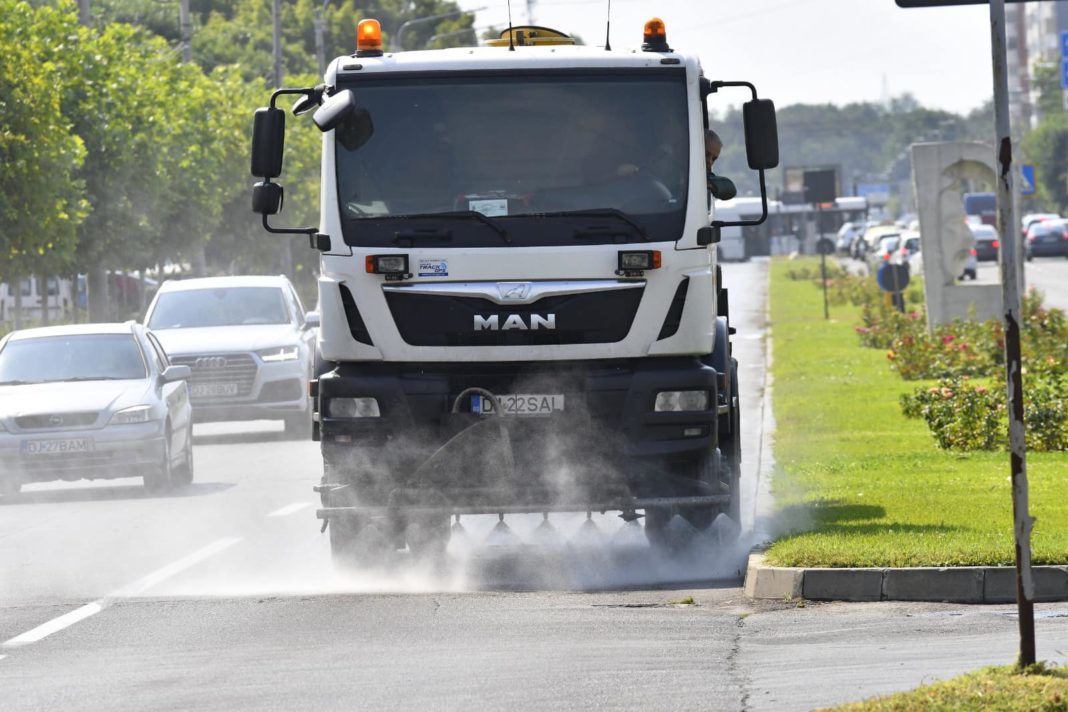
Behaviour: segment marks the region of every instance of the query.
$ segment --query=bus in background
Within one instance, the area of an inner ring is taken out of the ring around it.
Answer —
[[[782,205],[779,201],[768,200],[768,219],[760,225],[750,226],[732,226],[721,228],[720,242],[718,244],[718,260],[744,262],[753,256],[766,256],[772,253],[772,245],[780,235],[782,222]],[[761,200],[757,198],[735,198],[727,201],[716,201],[714,219],[720,221],[754,220],[760,217],[762,210]]]
[[[977,222],[995,227],[997,214],[996,195],[991,192],[977,192],[975,193],[965,193],[963,197],[965,213],[969,222]]]

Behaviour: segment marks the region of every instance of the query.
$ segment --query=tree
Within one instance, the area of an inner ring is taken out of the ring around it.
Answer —
[[[51,8],[35,9],[23,2],[0,0],[0,91],[0,209],[0,281],[18,284],[18,278],[34,274],[58,274],[71,264],[76,242],[76,228],[86,216],[87,204],[81,194],[82,183],[75,174],[84,161],[85,148],[80,138],[73,134],[61,108],[60,94],[54,91],[55,58],[66,46],[77,26],[69,15]]]
[[[1036,167],[1036,189],[1040,203],[1054,207],[1059,211],[1068,210],[1068,113],[1062,112],[1045,115],[1040,125],[1026,136],[1023,142],[1024,153]]]

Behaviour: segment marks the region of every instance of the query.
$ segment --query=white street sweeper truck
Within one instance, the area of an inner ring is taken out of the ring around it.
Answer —
[[[356,53],[334,59],[318,87],[278,89],[255,117],[252,159],[253,205],[270,233],[304,233],[321,255],[319,350],[327,366],[310,385],[315,407],[313,436],[320,441],[325,465],[318,516],[328,528],[335,559],[359,565],[385,550],[443,551],[454,515],[618,511],[626,522],[641,518],[653,546],[673,547],[669,523],[679,516],[699,532],[721,514],[738,522],[740,457],[738,367],[731,354],[728,302],[714,254],[721,226],[711,211],[705,144],[710,99],[726,88],[746,93],[743,114],[748,165],[759,174],[760,193],[766,209],[764,172],[779,163],[774,106],[749,83],[706,78],[696,57],[670,49],[663,21],[647,22],[640,50],[578,46],[565,34],[542,27],[513,27],[483,47],[384,53],[379,23],[360,21]],[[293,114],[310,113],[323,134],[320,226],[313,228],[278,227],[269,221],[281,208],[285,112],[276,103],[294,95]]]

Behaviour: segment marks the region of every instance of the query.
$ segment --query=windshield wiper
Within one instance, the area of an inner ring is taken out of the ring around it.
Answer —
[[[37,382],[40,383],[73,382],[98,381],[123,380],[130,380],[122,377],[104,376],[78,376],[74,377],[57,379],[49,379]]]
[[[538,216],[555,217],[582,216],[601,217],[615,217],[633,228],[644,241],[650,241],[650,237],[643,227],[624,211],[614,208],[595,208],[589,209],[543,213],[539,213]],[[576,237],[593,234],[587,229],[580,229],[575,232]]]
[[[502,237],[505,242],[510,244],[513,243],[505,228],[496,221],[477,211],[471,210],[461,210],[448,212],[393,215],[389,216],[389,219],[433,219],[437,218],[454,219],[475,219],[489,227]]]
[[[0,381],[0,386],[17,385],[27,385],[35,382],[26,381],[22,380],[8,380],[4,381]]]

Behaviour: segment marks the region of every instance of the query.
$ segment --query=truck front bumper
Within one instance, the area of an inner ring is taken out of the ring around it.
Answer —
[[[565,409],[547,416],[523,417],[522,430],[543,444],[546,436],[584,441],[586,447],[626,458],[686,459],[707,451],[716,445],[717,402],[717,372],[697,358],[674,357],[596,363],[550,363],[535,366],[504,363],[383,365],[379,364],[346,364],[319,379],[317,401],[319,435],[327,463],[347,456],[354,446],[376,449],[393,444],[413,452],[431,453],[450,437],[448,421],[455,400],[467,388],[478,387],[496,394],[563,394]],[[653,407],[661,391],[698,391],[708,391],[708,408],[699,411],[657,412]],[[329,417],[328,401],[338,398],[375,398],[380,413],[379,417],[345,418]]]

